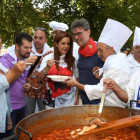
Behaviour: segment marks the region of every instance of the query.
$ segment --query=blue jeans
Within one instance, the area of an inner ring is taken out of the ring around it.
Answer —
[[[25,105],[24,107],[20,109],[12,110],[11,114],[12,124],[12,129],[7,131],[8,135],[9,136],[14,135],[15,126],[16,126],[18,122],[22,120],[25,116]]]

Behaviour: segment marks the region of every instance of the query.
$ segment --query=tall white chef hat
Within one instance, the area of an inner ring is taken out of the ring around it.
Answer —
[[[140,44],[140,28],[139,27],[135,27],[134,37],[133,42],[133,46]]]
[[[67,24],[59,22],[53,21],[52,20],[49,24],[49,27],[53,29],[54,30],[58,30],[65,31],[69,29],[67,28],[69,28]]]
[[[123,46],[131,35],[132,33],[132,31],[127,27],[121,23],[117,21],[110,19],[108,19],[99,38],[98,42],[101,42],[111,47],[113,47],[115,52],[118,53],[119,51]]]

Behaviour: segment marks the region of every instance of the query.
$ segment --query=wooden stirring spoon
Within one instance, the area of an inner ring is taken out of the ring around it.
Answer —
[[[94,118],[90,119],[89,124],[91,126],[94,124],[99,125],[95,122],[97,121],[104,122],[107,122],[105,120],[101,118],[101,115],[102,111],[105,98],[106,91],[107,85],[105,85],[104,88],[102,95],[100,104],[98,112],[98,117],[92,117]]]
[[[105,132],[112,130],[116,130],[119,129],[133,126],[138,125],[140,124],[140,115],[138,115],[130,117],[117,120],[108,122],[104,124],[101,124],[100,127],[97,128],[86,132],[84,132],[82,136],[84,135],[93,134],[97,134]]]

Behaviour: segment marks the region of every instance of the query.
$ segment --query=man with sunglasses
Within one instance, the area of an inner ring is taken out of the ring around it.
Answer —
[[[50,48],[47,43],[47,33],[45,28],[40,27],[36,27],[35,30],[33,38],[32,47],[32,51],[33,55],[38,56],[38,62],[35,63],[34,66],[31,67],[28,75],[27,82],[28,82],[33,86],[28,87],[27,84],[24,85],[25,91],[26,110],[26,115],[30,115],[34,113],[35,113],[36,105],[37,103],[39,111],[45,110],[46,108],[42,101],[43,100],[44,92],[47,92],[46,85],[45,86],[46,81],[44,80],[39,83],[38,83],[36,78],[38,71],[39,68],[43,58],[50,53],[51,53]]]
[[[78,65],[77,65],[79,72],[79,82],[83,84],[95,85],[99,83],[99,80],[94,76],[92,71],[94,67],[102,67],[103,65],[103,63],[97,55],[97,43],[91,38],[90,37],[90,26],[87,20],[85,19],[78,19],[74,21],[71,26],[73,32],[73,36],[76,42],[80,47],[78,52],[79,54]],[[100,99],[97,99],[90,101],[87,96],[85,92],[86,91],[79,90],[83,105],[84,104],[98,104],[100,101]]]

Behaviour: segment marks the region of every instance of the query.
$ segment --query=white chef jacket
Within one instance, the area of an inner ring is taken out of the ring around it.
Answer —
[[[140,84],[140,71],[135,72],[133,75],[132,75],[128,84],[126,85],[125,90],[128,96],[128,102],[127,102],[129,105],[131,99],[132,100],[137,100],[137,97]],[[136,103],[134,102],[133,101],[132,108],[135,109],[139,109],[140,111],[140,108],[136,107]]]
[[[139,71],[140,71],[140,63],[139,63],[134,59],[133,55],[131,55],[128,57],[127,58],[129,62],[130,69],[131,73],[131,75],[136,72]]]
[[[126,85],[129,81],[130,77],[130,70],[128,61],[125,55],[121,53],[117,53],[119,54],[111,55],[107,58],[103,67],[103,76],[99,83],[96,85],[85,85],[84,89],[90,101],[96,99],[101,98],[103,91],[103,80],[107,78],[111,78],[123,89],[124,89]],[[106,96],[105,99],[104,105],[109,105],[125,107],[123,103],[112,90],[107,90]]]

